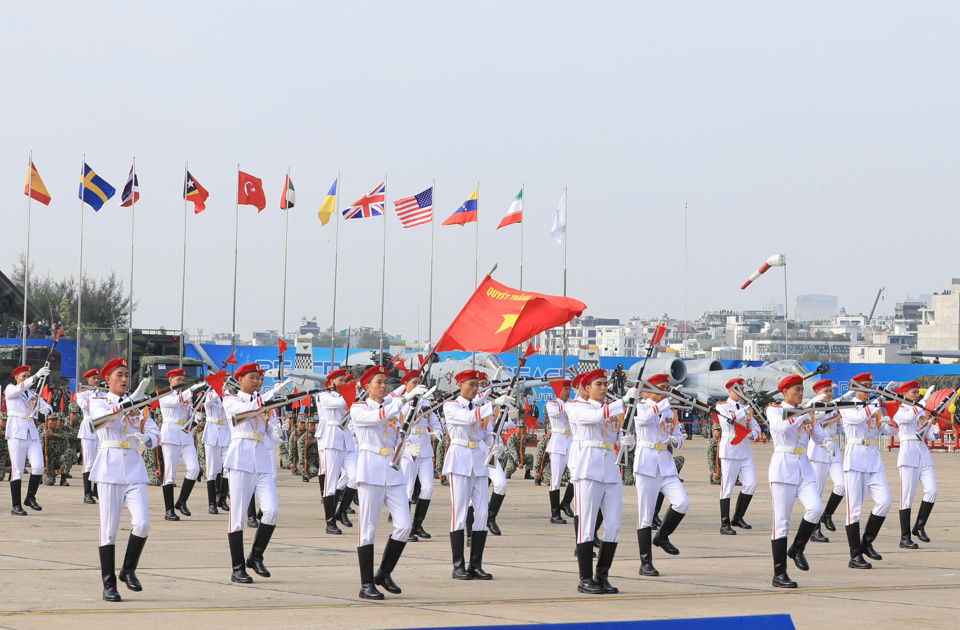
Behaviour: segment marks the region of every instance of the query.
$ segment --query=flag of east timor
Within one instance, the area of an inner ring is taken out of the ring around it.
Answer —
[[[205,210],[205,202],[209,195],[208,191],[202,187],[188,171],[187,172],[184,187],[184,198],[186,201],[193,202],[195,206],[195,215]]]

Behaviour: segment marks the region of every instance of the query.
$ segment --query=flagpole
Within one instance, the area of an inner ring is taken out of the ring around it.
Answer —
[[[185,288],[187,257],[187,228],[188,206],[187,193],[189,173],[189,164],[187,160],[185,163],[185,172],[183,198],[184,206],[183,239],[183,253],[182,268],[181,291],[180,336],[180,353],[178,367],[183,369],[183,359],[185,352],[184,325],[185,321]]]
[[[567,259],[568,225],[568,204],[567,189],[565,186],[563,194],[563,293],[563,297],[567,297]],[[563,329],[562,369],[562,374],[566,375],[567,343],[567,324],[565,323]]]
[[[28,305],[28,289],[30,262],[31,210],[32,193],[33,189],[32,184],[32,174],[33,170],[32,157],[32,149],[30,152],[28,168],[28,212],[26,252],[24,274],[23,307],[22,334],[22,344],[21,365],[27,365],[27,343],[26,339],[27,331]]]
[[[383,229],[382,252],[381,296],[380,338],[380,353],[379,362],[382,367],[384,364],[384,337],[385,287],[385,271],[386,265],[385,261],[386,243],[386,227],[387,219],[386,215],[387,183],[387,177],[385,174],[384,183]]]
[[[518,289],[522,291],[523,265],[524,226],[525,186],[522,182],[521,191],[521,198],[520,243],[519,274],[519,284]],[[518,347],[518,362],[520,357],[522,357],[523,352],[522,343]]]
[[[335,252],[333,280],[333,302],[331,330],[331,363],[329,371],[333,371],[335,355],[336,313],[337,284],[338,264],[339,223],[339,195],[341,187],[341,173],[338,171],[335,196],[335,211],[334,215],[335,227]]]
[[[475,286],[475,292],[478,286],[478,255],[479,233],[479,193],[480,181],[477,182],[476,197],[476,215],[474,223],[475,223],[475,249],[474,264]],[[476,370],[476,353],[475,350],[472,354],[472,369]]]
[[[134,155],[132,166],[133,179],[131,181],[131,255],[130,276],[129,299],[128,344],[127,354],[128,356],[128,365],[133,366],[133,336],[132,321],[134,306],[133,298],[134,292],[133,286],[134,278],[134,256],[135,234],[135,211],[136,191],[137,187],[136,182],[135,157]],[[183,333],[181,325],[181,338]]]
[[[288,191],[291,184],[290,179],[290,169],[288,166],[285,188],[283,192],[285,219],[284,255],[283,264],[283,279],[282,298],[280,339],[282,340],[285,334],[285,320],[286,298],[288,257],[289,211]],[[283,381],[283,375],[284,367],[282,354],[281,353],[278,369],[279,380]]]
[[[435,235],[436,201],[436,181],[434,178],[432,186],[431,197],[433,208],[431,219],[430,273],[429,292],[428,323],[428,351],[432,350],[432,318],[433,296],[434,262]],[[425,377],[430,375],[424,375]]]
[[[82,316],[83,267],[83,246],[84,224],[83,208],[84,204],[83,195],[85,188],[84,168],[85,166],[85,154],[83,154],[81,167],[80,210],[81,208],[79,242],[79,272],[77,302],[76,362],[76,371],[75,376],[77,384],[77,388],[79,388],[79,380],[81,372],[80,368]]]
[[[240,166],[238,162],[237,167],[237,185],[235,195],[235,231],[234,264],[233,298],[232,317],[231,354],[235,354],[236,342],[236,314],[237,292],[238,247],[239,221],[239,182]],[[231,367],[232,372],[235,368]]]

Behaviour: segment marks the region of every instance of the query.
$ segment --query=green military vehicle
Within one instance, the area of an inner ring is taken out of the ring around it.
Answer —
[[[22,360],[22,347],[20,343],[15,345],[0,345],[0,392],[6,385],[14,382],[12,375],[13,370],[21,365],[30,365],[34,371],[43,366],[50,352],[49,346],[27,346],[27,361]],[[60,351],[54,350],[50,358],[50,365],[51,373],[47,383],[53,385],[59,385],[67,383],[61,376],[62,359]]]
[[[147,378],[151,380],[148,392],[165,388],[169,386],[169,381],[166,375],[170,370],[177,369],[181,364],[181,359],[176,355],[164,355],[162,356],[143,356],[139,358],[139,368],[134,383],[139,383],[142,379]],[[186,373],[186,385],[189,386],[202,379],[205,374],[204,362],[196,358],[183,357],[182,366]]]

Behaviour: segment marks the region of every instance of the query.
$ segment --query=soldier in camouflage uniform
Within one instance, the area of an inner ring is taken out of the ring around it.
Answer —
[[[60,463],[61,475],[61,485],[69,485],[63,480],[72,478],[70,472],[73,466],[78,463],[77,453],[79,448],[79,439],[78,435],[81,421],[81,415],[79,406],[74,403],[69,403],[67,420],[61,430],[61,435],[64,439],[64,451],[61,457]]]
[[[42,484],[50,486],[55,484],[59,466],[65,447],[65,441],[61,435],[62,419],[59,413],[52,413],[46,416],[45,428],[43,428],[45,469],[43,473]],[[69,485],[63,478],[61,485]]]
[[[535,485],[541,485],[545,480],[549,486],[551,465],[549,454],[545,453],[551,434],[551,426],[548,421],[545,425],[544,435],[538,441],[536,454],[534,459],[535,479]]]
[[[707,459],[710,471],[709,482],[713,485],[721,485],[721,463],[718,454],[718,447],[721,437],[721,429],[718,425],[714,425],[712,437],[707,441]]]
[[[634,463],[635,449],[630,449],[628,452],[625,465],[622,469],[623,479],[623,484],[627,486],[635,486],[636,482],[635,476],[633,471],[634,467]]]
[[[6,435],[7,417],[6,412],[0,412],[0,481],[4,480],[9,472],[10,466],[10,461],[7,441],[6,440]]]
[[[148,472],[149,485],[156,486],[161,486],[163,481],[158,458],[158,453],[162,453],[160,448],[143,449],[142,455]],[[158,426],[162,425],[162,415],[159,409],[149,411]]]
[[[523,466],[525,472],[524,479],[533,479],[532,471],[534,458],[533,455],[524,453],[526,438],[526,429],[521,419],[521,424],[519,424],[508,440],[506,446],[504,472],[508,480],[519,467]]]
[[[300,475],[303,464],[303,460],[300,457],[297,448],[297,444],[301,437],[306,434],[306,416],[294,416],[296,423],[296,427],[292,432],[289,440],[290,444],[290,455],[291,463],[290,467],[291,473],[295,476]]]
[[[193,433],[195,445],[198,453],[198,460],[200,468],[200,474],[197,480],[199,482],[207,480],[206,475],[206,451],[202,439],[205,422],[205,416],[202,404],[196,414],[196,423],[191,432]]]
[[[442,486],[448,486],[448,481],[446,476],[442,474],[442,470],[445,454],[448,444],[449,439],[447,437],[445,429],[443,434],[440,438],[436,440],[435,449],[435,455],[434,459],[435,463],[435,478],[439,479]]]
[[[318,420],[316,416],[310,416],[307,420],[305,433],[296,441],[296,447],[298,455],[298,461],[302,462],[299,471],[304,482],[308,482],[313,478],[319,475],[320,462],[316,436],[316,432]]]

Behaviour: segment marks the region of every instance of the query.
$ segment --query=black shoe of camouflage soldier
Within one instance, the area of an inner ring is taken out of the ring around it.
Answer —
[[[67,482],[67,477],[61,474],[61,477],[59,485],[62,486],[67,486],[71,485]]]
[[[536,486],[540,486],[542,485],[542,481],[540,478],[536,478],[534,482],[534,483]]]
[[[533,475],[532,475],[531,471],[527,470],[525,472],[524,479],[527,480],[534,479]]]

